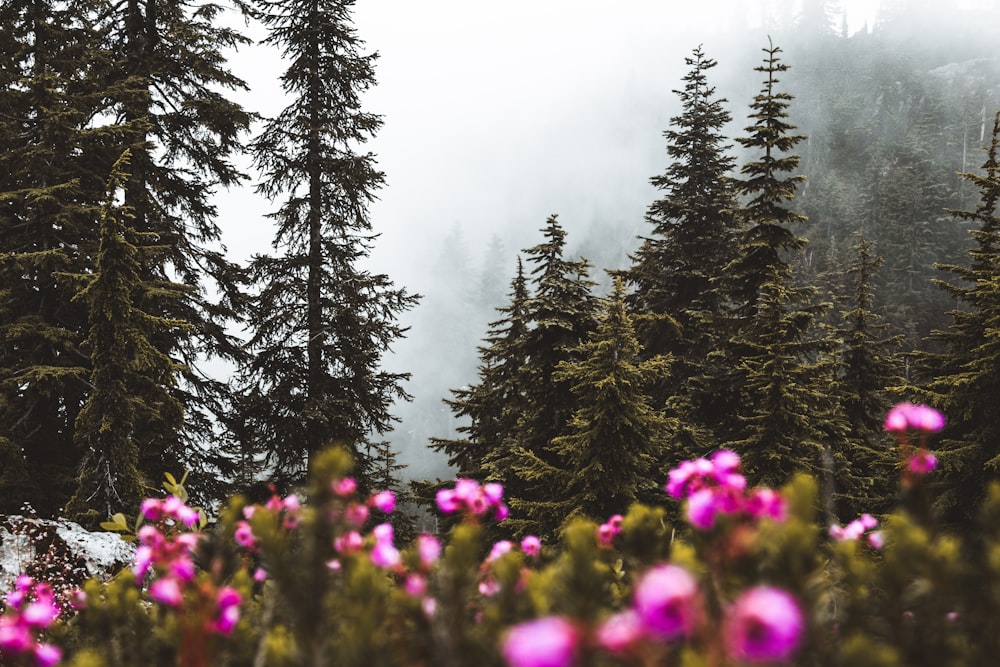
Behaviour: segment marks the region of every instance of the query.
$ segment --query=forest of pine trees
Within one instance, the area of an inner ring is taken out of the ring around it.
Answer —
[[[970,39],[961,53],[903,56],[906,31],[891,21],[849,37],[828,19],[823,2],[807,2],[795,30],[765,41],[746,74],[756,92],[744,110],[717,92],[716,61],[701,45],[692,50],[676,94],[679,111],[663,130],[665,168],[649,179],[656,192],[632,252],[617,265],[598,266],[572,252],[565,223],[556,213],[540,221],[539,239],[505,267],[501,242],[492,241],[486,275],[455,263],[452,284],[477,284],[481,309],[496,306],[486,332],[476,332],[471,312],[434,310],[451,346],[477,338],[463,354],[477,354],[474,376],[443,399],[457,429],[428,434],[418,445],[439,452],[456,475],[503,483],[513,516],[498,529],[511,536],[554,535],[575,515],[600,519],[637,501],[656,503],[667,469],[724,446],[740,453],[751,484],[781,485],[799,470],[816,475],[828,521],[886,507],[895,459],[880,420],[894,400],[919,400],[944,410],[952,420],[940,439],[940,505],[959,526],[1000,472],[1000,165],[1000,113],[990,91],[1000,82],[1000,62]],[[304,480],[311,456],[332,443],[352,449],[362,489],[401,483],[393,437],[409,374],[386,370],[385,356],[407,332],[402,317],[420,297],[365,265],[379,227],[368,212],[386,178],[366,146],[383,123],[361,100],[377,79],[374,57],[352,23],[353,0],[253,0],[240,6],[283,60],[284,108],[271,119],[232,101],[247,85],[230,70],[223,51],[249,42],[238,30],[220,27],[221,6],[198,2],[33,0],[0,5],[0,336],[0,511],[63,515],[93,524],[116,511],[133,511],[165,474],[192,471],[187,485],[205,505],[265,482],[289,488]],[[272,248],[240,266],[222,251],[214,191],[238,185],[253,187],[269,204]],[[217,360],[234,369],[229,379],[205,372]],[[253,169],[235,167],[245,155]]]

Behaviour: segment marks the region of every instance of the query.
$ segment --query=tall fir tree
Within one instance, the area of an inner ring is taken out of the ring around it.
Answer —
[[[974,224],[971,232],[975,245],[969,252],[969,266],[939,265],[939,269],[958,279],[957,285],[941,279],[938,284],[962,306],[951,312],[952,324],[948,329],[934,332],[932,339],[943,346],[943,352],[924,354],[919,365],[934,374],[917,396],[944,411],[950,422],[942,434],[939,448],[941,484],[935,500],[951,522],[968,525],[974,518],[975,509],[985,496],[990,483],[1000,478],[1000,388],[1000,338],[996,335],[1000,328],[1000,115],[999,111],[994,117],[991,139],[981,173],[965,173],[961,176],[979,189],[980,197],[975,210],[953,210],[954,219]]]
[[[705,428],[715,420],[704,414],[715,392],[700,381],[712,350],[718,347],[720,318],[728,301],[719,279],[733,255],[740,220],[733,213],[736,203],[731,176],[735,161],[729,154],[722,131],[731,118],[706,77],[717,62],[705,56],[700,46],[685,61],[691,69],[683,79],[684,89],[677,91],[683,112],[671,119],[671,126],[664,132],[670,164],[662,175],[655,176],[650,181],[664,195],[650,206],[645,219],[653,226],[651,237],[645,238],[624,274],[634,289],[626,298],[630,310],[635,314],[637,330],[646,358],[669,354],[675,359],[670,380],[653,390],[660,405],[672,397],[690,402],[694,411],[689,420]],[[703,450],[711,448],[712,437],[693,428],[691,448]]]
[[[190,485],[200,495],[219,497],[227,491],[225,480],[237,475],[236,466],[220,445],[223,427],[232,415],[230,384],[204,371],[206,358],[236,365],[245,359],[244,351],[229,327],[240,320],[243,306],[242,276],[238,267],[226,258],[211,196],[217,188],[233,186],[247,179],[231,160],[241,149],[254,115],[226,96],[247,86],[227,68],[225,49],[235,49],[250,42],[243,34],[219,21],[224,7],[213,2],[144,0],[128,0],[108,7],[103,21],[106,43],[117,64],[104,80],[119,118],[120,142],[114,156],[127,147],[132,154],[129,178],[125,186],[125,203],[131,208],[135,230],[156,235],[163,252],[143,264],[143,280],[168,285],[176,280],[193,288],[181,293],[167,289],[146,291],[138,305],[150,313],[191,323],[191,328],[158,332],[151,341],[158,350],[178,360],[183,368],[172,394],[186,406],[185,422],[180,426],[152,422],[140,425],[159,440],[159,446],[143,453],[143,469],[154,471],[182,466],[194,468]]]
[[[80,348],[88,330],[85,304],[72,301],[77,288],[64,274],[89,271],[97,244],[94,223],[101,205],[108,169],[99,165],[107,135],[88,123],[104,106],[106,93],[93,78],[111,67],[112,58],[101,46],[102,35],[89,18],[95,9],[91,2],[71,3],[41,1],[0,4],[0,22],[5,27],[0,42],[0,308],[0,438],[7,443],[0,476],[0,511],[16,511],[26,501],[44,516],[57,513],[73,492],[80,455],[74,443],[74,423],[88,393],[89,356]]]
[[[855,258],[848,272],[853,289],[847,310],[842,312],[843,323],[838,332],[843,341],[837,383],[839,398],[848,427],[848,450],[838,453],[837,469],[854,468],[858,474],[852,479],[842,479],[837,490],[841,518],[847,520],[864,512],[881,512],[890,510],[897,491],[895,442],[883,429],[884,418],[893,401],[889,388],[903,383],[899,351],[903,338],[887,334],[888,325],[875,308],[874,278],[883,260],[875,254],[873,244],[860,234],[854,247]]]
[[[650,389],[670,371],[664,356],[642,360],[631,317],[626,311],[623,281],[618,278],[596,330],[577,350],[578,360],[560,362],[552,379],[557,382],[568,382],[577,405],[564,434],[551,439],[549,447],[563,466],[553,466],[540,457],[529,454],[530,467],[553,492],[549,501],[534,503],[534,509],[544,508],[545,524],[541,524],[541,513],[535,514],[548,536],[574,517],[583,516],[602,521],[614,514],[623,512],[634,502],[656,502],[661,493],[662,476],[660,465],[677,420],[667,418],[651,404]]]
[[[834,441],[843,437],[844,424],[826,391],[833,379],[833,369],[828,355],[835,350],[835,340],[815,328],[817,318],[829,305],[815,303],[815,289],[794,286],[789,253],[806,243],[789,228],[805,219],[788,206],[804,176],[792,174],[798,166],[799,156],[789,153],[804,137],[794,134],[787,112],[792,96],[778,90],[779,75],[789,67],[780,61],[780,49],[769,43],[763,65],[754,68],[765,75],[762,89],[751,105],[752,125],[746,128],[748,136],[738,139],[745,148],[756,152],[756,158],[744,164],[735,188],[745,200],[739,211],[745,226],[735,259],[727,268],[727,277],[736,298],[731,320],[731,337],[724,352],[729,370],[726,375],[735,412],[726,421],[734,427],[726,439],[741,455],[752,482],[779,486],[799,470],[821,475],[825,482],[827,513],[832,513],[832,453],[837,447]]]
[[[381,364],[382,356],[405,331],[396,320],[417,298],[394,286],[387,275],[369,273],[360,266],[375,239],[367,210],[384,178],[372,154],[358,151],[381,125],[381,117],[361,110],[361,95],[374,84],[374,54],[364,54],[350,16],[353,0],[259,1],[254,12],[269,33],[265,41],[279,50],[290,65],[280,79],[291,103],[270,121],[252,144],[254,158],[264,177],[257,190],[271,200],[284,200],[270,217],[276,222],[275,255],[255,256],[250,268],[252,283],[260,288],[249,316],[252,359],[240,370],[244,397],[239,412],[248,448],[263,453],[270,471],[276,478],[301,479],[310,456],[333,442],[353,448],[361,481],[369,483],[387,456],[384,443],[374,440],[392,427],[391,403],[407,396],[402,385],[408,375],[386,371]]]
[[[89,333],[84,345],[92,360],[91,392],[77,419],[76,436],[83,452],[76,493],[67,506],[68,516],[91,526],[117,512],[136,514],[141,500],[156,487],[140,468],[144,434],[143,423],[163,423],[179,428],[183,420],[183,406],[171,392],[180,369],[177,363],[150,342],[160,330],[185,325],[144,312],[137,305],[148,288],[141,276],[145,259],[163,249],[149,245],[156,235],[136,232],[131,226],[131,207],[114,204],[120,188],[127,182],[128,152],[115,164],[108,183],[108,199],[100,215],[100,240],[94,273],[83,277],[86,284],[77,297],[89,305]],[[184,286],[176,285],[173,289],[184,292]],[[166,289],[161,283],[155,289]]]
[[[542,230],[545,241],[525,251],[528,263],[534,265],[531,271],[532,292],[525,306],[529,327],[523,339],[524,362],[519,371],[517,382],[524,397],[513,442],[499,450],[505,455],[489,461],[488,478],[504,482],[515,518],[507,520],[507,529],[514,533],[534,532],[552,525],[546,503],[551,500],[553,492],[532,462],[536,459],[562,470],[567,463],[549,447],[553,439],[567,433],[567,426],[575,410],[576,401],[569,378],[557,377],[556,370],[561,362],[579,360],[579,346],[596,327],[598,305],[588,273],[590,265],[586,259],[570,260],[565,257],[566,232],[553,214]]]

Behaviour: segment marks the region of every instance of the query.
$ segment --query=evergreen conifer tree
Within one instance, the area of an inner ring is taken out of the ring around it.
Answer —
[[[598,302],[592,293],[592,282],[588,276],[589,263],[586,259],[568,260],[564,255],[566,233],[555,215],[551,215],[543,229],[545,241],[525,251],[528,262],[532,264],[532,293],[525,305],[529,327],[524,336],[521,353],[524,359],[517,378],[523,402],[512,444],[499,448],[500,455],[488,463],[488,478],[504,482],[515,519],[508,520],[506,528],[514,533],[545,532],[553,527],[547,504],[553,497],[553,488],[547,484],[545,470],[536,461],[564,470],[567,463],[549,446],[553,439],[568,432],[568,424],[577,406],[570,379],[555,374],[560,362],[580,359],[580,345],[596,327]]]
[[[688,419],[703,426],[715,421],[704,413],[715,392],[701,381],[712,350],[719,346],[719,319],[729,301],[718,279],[733,255],[739,222],[733,213],[736,203],[730,174],[734,160],[728,155],[721,129],[732,119],[706,78],[709,71],[718,64],[697,48],[685,61],[691,69],[684,78],[684,89],[676,92],[681,101],[682,113],[671,119],[671,127],[664,132],[670,164],[665,173],[650,180],[664,195],[650,206],[646,218],[654,229],[632,258],[633,264],[624,274],[635,289],[626,298],[630,309],[636,316],[636,327],[646,358],[672,354],[674,361],[670,381],[654,389],[654,394],[660,405],[670,397],[680,397],[697,407]],[[710,436],[695,437],[692,446],[701,450],[711,448]]]
[[[238,267],[226,258],[211,196],[215,188],[231,186],[247,179],[232,162],[233,153],[239,152],[253,116],[225,95],[247,86],[227,68],[224,50],[249,43],[246,37],[219,21],[223,6],[212,2],[127,0],[110,8],[101,24],[116,65],[102,78],[119,120],[114,157],[125,147],[131,151],[131,168],[125,188],[125,204],[130,207],[135,231],[157,235],[162,254],[146,259],[141,274],[150,284],[180,282],[193,288],[180,293],[169,289],[147,291],[137,304],[150,313],[191,323],[189,328],[160,331],[150,340],[157,349],[183,364],[172,394],[186,406],[185,423],[174,427],[153,423],[139,425],[160,436],[160,446],[143,453],[143,468],[155,474],[181,465],[193,468],[192,489],[201,496],[218,497],[228,490],[224,480],[235,475],[235,464],[219,445],[220,429],[232,414],[230,385],[203,371],[206,358],[236,364],[246,358],[243,349],[228,327],[241,318],[243,278]]]
[[[16,511],[27,501],[44,517],[56,513],[73,493],[80,455],[74,443],[74,424],[88,392],[89,358],[80,346],[87,334],[87,309],[84,303],[72,301],[77,288],[65,275],[90,270],[97,243],[94,227],[109,170],[99,165],[105,137],[87,123],[102,108],[105,93],[91,78],[109,67],[110,57],[101,47],[101,34],[91,22],[92,3],[38,2],[0,4],[0,157],[0,433],[7,443],[0,469],[0,511]]]
[[[89,334],[85,344],[92,361],[91,392],[77,419],[76,436],[84,453],[76,491],[67,508],[68,515],[85,523],[95,524],[117,512],[137,513],[140,501],[154,488],[140,467],[140,454],[147,432],[140,424],[166,424],[178,429],[183,419],[183,406],[171,392],[179,367],[170,357],[154,347],[150,340],[162,329],[184,325],[142,311],[137,305],[147,287],[141,277],[145,257],[160,249],[148,245],[155,235],[138,233],[130,227],[131,214],[128,206],[119,207],[114,204],[115,196],[127,180],[126,171],[129,157],[127,151],[115,165],[108,183],[108,200],[100,215],[100,242],[94,273],[85,277],[86,285],[78,295],[89,305]]]
[[[1000,478],[1000,375],[1000,338],[996,335],[1000,328],[1000,115],[999,111],[994,117],[992,135],[982,173],[963,173],[962,177],[979,188],[980,198],[975,210],[959,210],[951,212],[957,220],[975,223],[971,233],[976,245],[969,251],[969,266],[939,265],[940,269],[956,277],[960,281],[957,285],[942,280],[937,283],[963,307],[951,312],[952,324],[947,330],[933,332],[932,340],[944,346],[944,352],[924,355],[920,364],[935,374],[918,395],[927,402],[945,411],[950,421],[939,444],[942,484],[936,496],[938,505],[946,510],[950,520],[961,523],[973,521],[975,508],[984,497],[989,483]]]
[[[550,447],[564,467],[549,466],[541,457],[532,456],[529,463],[543,474],[549,488],[559,493],[550,503],[535,504],[546,507],[547,528],[550,532],[574,516],[581,515],[602,521],[613,514],[622,512],[634,502],[655,502],[658,498],[663,477],[659,464],[663,460],[673,422],[653,407],[648,390],[670,371],[664,356],[642,361],[631,318],[625,309],[623,281],[618,279],[595,332],[577,350],[578,360],[560,362],[552,380],[569,383],[576,400],[577,407],[567,425],[566,433],[552,439]]]
[[[815,289],[793,286],[793,271],[788,254],[806,243],[789,228],[805,219],[788,206],[804,176],[788,174],[797,168],[799,157],[789,153],[803,138],[788,121],[787,109],[792,96],[777,89],[778,75],[789,68],[779,60],[780,49],[771,45],[765,49],[764,64],[754,69],[766,75],[762,89],[752,102],[748,135],[738,140],[744,147],[757,152],[757,158],[744,164],[735,188],[746,200],[739,210],[745,226],[736,256],[727,269],[727,279],[736,298],[730,323],[732,335],[724,352],[729,372],[724,376],[729,388],[728,396],[735,411],[726,421],[734,427],[725,440],[743,456],[743,461],[752,482],[775,486],[786,482],[795,471],[804,470],[822,476],[826,484],[827,511],[832,512],[832,452],[838,449],[834,441],[843,438],[845,427],[827,390],[834,377],[829,355],[837,348],[834,339],[815,328],[817,318],[828,306],[814,302]]]
[[[856,257],[849,270],[853,285],[849,309],[842,313],[844,323],[838,333],[844,342],[838,379],[841,406],[848,425],[848,450],[840,453],[837,462],[837,471],[852,468],[856,470],[855,484],[839,474],[837,494],[841,508],[841,518],[846,520],[863,512],[888,511],[895,498],[896,486],[894,439],[888,437],[883,427],[884,419],[893,402],[888,388],[902,384],[897,350],[901,344],[901,337],[887,335],[888,325],[875,309],[873,284],[875,275],[882,263],[882,258],[874,254],[873,244],[860,234],[854,248]]]
[[[372,154],[358,151],[382,124],[379,116],[361,110],[361,96],[374,82],[374,54],[364,54],[349,14],[354,0],[260,0],[254,12],[269,32],[266,42],[278,48],[289,63],[281,82],[291,101],[288,106],[267,123],[252,145],[255,162],[264,174],[257,191],[271,199],[283,199],[271,218],[276,222],[275,255],[256,256],[250,268],[251,279],[260,289],[249,315],[252,359],[240,370],[245,396],[239,411],[248,448],[265,454],[270,471],[276,478],[301,479],[310,456],[335,441],[351,448],[358,460],[357,474],[364,483],[370,482],[378,460],[386,460],[385,446],[370,439],[391,429],[393,400],[408,397],[401,385],[408,375],[384,370],[381,357],[405,331],[395,320],[416,298],[393,286],[387,275],[369,273],[360,266],[374,239],[367,208],[384,179]]]

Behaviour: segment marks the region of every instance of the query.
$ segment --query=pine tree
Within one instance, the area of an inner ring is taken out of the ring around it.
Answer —
[[[542,469],[533,462],[538,460],[563,470],[567,464],[549,447],[553,439],[567,433],[567,426],[577,406],[570,380],[556,377],[556,369],[561,362],[579,360],[579,346],[596,327],[598,303],[591,291],[593,283],[588,277],[589,263],[586,259],[569,260],[564,257],[566,233],[554,214],[549,217],[542,231],[545,237],[543,242],[525,251],[528,262],[532,264],[532,293],[525,306],[529,327],[523,338],[524,363],[519,371],[517,382],[521,389],[523,401],[513,442],[499,450],[503,455],[488,462],[488,478],[504,483],[515,518],[507,520],[507,529],[515,533],[542,531],[551,526],[552,517],[546,510],[553,497],[553,489],[546,483]]]
[[[270,470],[276,478],[300,479],[310,456],[335,441],[352,448],[358,460],[357,474],[366,483],[387,452],[372,448],[371,436],[386,433],[394,422],[389,410],[394,400],[408,397],[401,385],[408,375],[386,371],[381,365],[382,356],[405,331],[395,320],[416,298],[393,286],[387,275],[369,273],[360,266],[375,239],[366,209],[384,180],[373,155],[358,150],[381,126],[381,117],[361,110],[361,96],[374,82],[374,54],[366,55],[350,19],[353,0],[259,1],[254,12],[269,32],[266,42],[278,48],[290,64],[281,81],[291,103],[267,124],[252,145],[254,158],[264,177],[257,190],[272,200],[284,199],[271,217],[276,223],[275,256],[256,256],[250,268],[252,282],[260,288],[250,313],[252,359],[240,370],[245,399],[239,411],[248,448],[265,454]]]
[[[225,96],[232,90],[246,89],[246,84],[227,69],[224,49],[236,49],[250,40],[219,20],[223,7],[212,2],[141,0],[128,0],[107,9],[102,24],[107,45],[117,62],[102,79],[119,120],[115,156],[127,147],[131,152],[131,169],[125,188],[125,202],[132,210],[134,228],[139,232],[156,234],[164,252],[143,264],[143,280],[167,286],[176,280],[194,288],[181,293],[168,289],[148,289],[138,304],[149,313],[189,322],[192,327],[158,332],[151,342],[158,350],[180,361],[183,369],[172,394],[186,406],[185,421],[179,428],[154,423],[141,425],[159,436],[159,446],[144,453],[143,467],[151,471],[183,465],[194,469],[191,487],[202,496],[217,497],[228,491],[224,479],[235,475],[235,463],[219,447],[220,429],[232,414],[230,384],[203,371],[206,358],[236,364],[246,358],[243,349],[228,327],[240,319],[243,303],[241,270],[226,258],[211,196],[215,188],[232,186],[247,179],[232,162],[233,155],[241,149],[253,115]]]
[[[101,36],[89,19],[93,4],[36,1],[28,3],[0,3],[0,121],[0,434],[8,440],[0,473],[0,511],[17,511],[22,502],[30,502],[42,516],[56,514],[73,492],[80,455],[74,443],[74,423],[88,392],[89,357],[81,348],[87,330],[87,308],[73,299],[77,288],[64,274],[88,271],[97,245],[93,227],[103,196],[108,168],[93,164],[103,151],[104,135],[87,124],[102,107],[105,93],[90,77],[110,66],[110,57],[100,46]]]
[[[883,258],[875,255],[872,243],[859,234],[855,248],[856,257],[848,272],[852,278],[853,288],[849,309],[842,313],[844,323],[838,333],[844,342],[838,379],[841,406],[849,428],[847,439],[850,449],[839,453],[836,470],[855,469],[857,485],[839,474],[837,491],[842,509],[840,518],[847,520],[864,512],[889,511],[897,489],[895,469],[896,459],[894,439],[888,438],[883,428],[884,418],[893,401],[888,388],[902,384],[898,353],[901,337],[887,335],[888,325],[875,310],[873,283]]]
[[[91,383],[93,388],[77,419],[76,436],[84,453],[76,493],[67,506],[68,516],[92,525],[116,512],[137,513],[140,501],[155,488],[140,468],[140,452],[146,432],[139,424],[158,423],[179,427],[183,419],[183,406],[171,393],[179,366],[165,354],[154,347],[150,340],[162,329],[184,325],[142,311],[137,305],[148,286],[143,284],[141,276],[144,259],[158,248],[148,246],[154,235],[137,233],[130,225],[131,213],[129,206],[118,207],[113,203],[118,191],[127,180],[128,151],[115,165],[108,183],[108,200],[100,215],[100,242],[94,273],[84,278],[87,284],[79,293],[79,298],[88,304],[90,331],[85,345],[92,359]]]
[[[963,307],[951,312],[952,324],[947,330],[933,332],[932,340],[943,345],[943,353],[923,355],[920,365],[936,373],[917,396],[947,413],[950,423],[940,438],[941,483],[936,502],[953,522],[970,522],[974,517],[975,508],[985,496],[988,485],[1000,477],[1000,376],[1000,339],[996,336],[1000,328],[1000,112],[994,116],[992,135],[982,173],[965,173],[961,176],[979,188],[980,197],[976,209],[951,211],[956,220],[974,223],[971,234],[976,244],[969,252],[969,266],[941,265],[937,267],[961,281],[956,285],[940,279],[937,283]]]
[[[739,221],[733,214],[736,204],[730,174],[734,161],[728,154],[721,129],[732,119],[707,81],[707,72],[717,65],[698,48],[685,61],[691,69],[684,79],[684,89],[676,92],[681,101],[682,113],[671,119],[671,127],[664,132],[670,164],[665,173],[650,180],[664,195],[650,206],[646,218],[654,229],[632,258],[634,264],[623,274],[635,288],[626,301],[636,317],[636,326],[646,358],[672,354],[674,361],[670,384],[656,388],[655,395],[660,404],[672,396],[683,396],[699,407],[692,419],[705,425],[711,421],[702,411],[712,392],[699,383],[709,352],[719,346],[719,319],[728,301],[718,281],[733,254]],[[711,442],[704,442],[700,448],[710,448]]]
[[[734,428],[728,435],[729,444],[743,455],[743,461],[752,482],[775,486],[785,482],[800,469],[825,477],[827,511],[832,511],[831,451],[836,451],[835,440],[843,437],[843,426],[826,391],[833,379],[833,370],[827,355],[835,349],[835,341],[815,329],[815,322],[828,305],[814,303],[815,290],[793,286],[793,270],[787,254],[806,243],[788,227],[805,219],[788,207],[803,176],[788,174],[797,168],[799,157],[788,153],[804,137],[792,134],[794,127],[787,122],[791,95],[777,91],[778,75],[789,68],[779,60],[780,49],[769,44],[763,65],[754,69],[766,75],[762,89],[752,102],[748,135],[738,140],[744,147],[758,152],[758,158],[743,165],[736,189],[746,200],[738,212],[745,224],[736,259],[727,267],[727,278],[737,298],[731,318],[732,336],[724,352],[730,370],[724,378],[730,389],[728,396],[735,413],[726,419]]]
[[[642,361],[631,318],[625,310],[623,281],[618,279],[595,333],[577,349],[578,361],[563,361],[557,367],[553,379],[558,382],[568,382],[576,399],[577,407],[567,426],[567,433],[551,440],[550,447],[565,468],[548,467],[538,456],[531,463],[547,471],[548,488],[560,490],[547,524],[550,531],[578,514],[602,521],[616,513],[622,513],[634,502],[655,502],[661,493],[662,476],[659,464],[668,445],[668,435],[675,423],[653,407],[648,389],[669,372],[667,361],[661,356]]]

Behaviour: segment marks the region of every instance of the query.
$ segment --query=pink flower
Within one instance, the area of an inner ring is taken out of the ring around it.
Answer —
[[[436,494],[436,503],[439,510],[443,513],[448,514],[456,512],[461,507],[461,503],[456,494],[454,489],[439,489]]]
[[[35,646],[34,652],[36,661],[41,667],[50,667],[56,664],[61,660],[62,652],[59,648],[51,644],[45,643],[40,643]]]
[[[700,530],[708,530],[713,527],[716,515],[721,512],[720,499],[713,488],[702,488],[689,496],[687,500],[687,517],[692,526]]]
[[[523,538],[520,544],[522,552],[529,556],[539,556],[541,549],[541,542],[540,538],[534,535],[528,535]]]
[[[393,512],[395,508],[396,500],[395,494],[391,491],[385,490],[375,494],[371,497],[370,504],[384,513],[389,514]]]
[[[880,550],[884,547],[885,542],[883,533],[880,531],[874,531],[869,534],[867,538],[869,544],[873,549]]]
[[[230,634],[238,622],[240,613],[239,606],[242,600],[242,596],[236,589],[226,586],[219,590],[216,601],[219,613],[214,625],[214,629],[221,634]]]
[[[369,509],[366,504],[352,503],[346,508],[345,515],[345,520],[350,526],[360,527],[367,521],[369,514]]]
[[[634,609],[628,609],[608,617],[599,627],[597,631],[597,640],[600,646],[613,653],[620,653],[626,651],[643,636],[644,628],[639,614]]]
[[[253,533],[251,526],[247,521],[242,520],[237,522],[234,534],[234,541],[240,546],[249,550],[257,550],[257,539]]]
[[[937,466],[937,459],[935,455],[927,450],[920,448],[909,460],[907,466],[910,473],[917,475],[925,475],[934,470]]]
[[[364,543],[363,538],[359,532],[352,530],[334,539],[334,549],[339,552],[352,551],[356,551],[361,549]]]
[[[911,403],[905,402],[896,405],[888,412],[884,424],[885,431],[900,433],[905,433],[910,430],[928,433],[936,432],[942,430],[947,422],[942,412],[925,405],[915,405]]]
[[[508,553],[513,549],[513,543],[507,540],[502,540],[495,543],[492,547],[490,552],[484,561],[487,563],[491,563]]]
[[[746,506],[747,511],[753,518],[769,518],[775,521],[782,522],[787,518],[787,503],[784,497],[778,492],[769,488],[757,488],[751,491]]]
[[[422,566],[429,569],[435,563],[439,557],[442,549],[440,541],[435,536],[427,534],[420,534],[417,538],[417,550]]]
[[[19,623],[11,616],[0,616],[0,649],[16,654],[30,650],[32,648],[34,641],[32,634],[26,625]]]
[[[671,639],[681,636],[691,636],[698,621],[699,611],[699,602],[697,584],[694,578],[686,569],[670,564],[663,564],[650,569],[636,582],[634,596],[633,607],[638,615],[644,628],[652,634],[663,639]]]
[[[180,606],[183,600],[182,593],[177,580],[169,577],[165,577],[155,580],[150,587],[149,592],[150,598],[162,604],[170,606]]]
[[[724,624],[724,639],[728,654],[738,660],[749,662],[769,662],[786,660],[793,654],[800,644],[805,625],[803,615],[795,598],[785,591],[774,587],[760,586],[744,592],[729,609]]]
[[[510,667],[567,667],[573,661],[577,644],[577,633],[571,622],[562,617],[552,616],[522,623],[512,627],[503,641],[502,653]]]
[[[21,617],[23,622],[30,627],[37,628],[47,628],[59,615],[59,608],[54,602],[50,596],[49,598],[37,600],[25,606],[21,613]]]
[[[397,567],[401,562],[401,556],[398,550],[390,543],[377,543],[373,548],[371,552],[371,559],[374,564],[379,567],[389,569]]]
[[[406,578],[404,584],[404,591],[409,595],[415,597],[421,597],[426,593],[427,587],[427,581],[425,577],[419,574],[411,573]]]
[[[357,484],[353,478],[348,477],[343,479],[337,480],[332,483],[331,488],[334,494],[340,497],[347,497],[352,495],[356,492]]]

